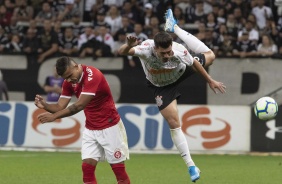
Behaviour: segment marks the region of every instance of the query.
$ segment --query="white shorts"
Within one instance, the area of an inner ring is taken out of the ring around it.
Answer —
[[[81,154],[82,160],[85,159],[90,158],[94,159],[98,161],[104,161],[106,160],[111,164],[119,163],[128,159],[129,159],[129,152],[126,132],[122,121],[120,119],[119,123],[111,127],[101,130],[90,130],[86,128],[83,132]]]

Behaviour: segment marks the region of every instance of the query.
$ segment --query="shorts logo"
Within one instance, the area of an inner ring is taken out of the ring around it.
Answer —
[[[121,157],[121,152],[118,148],[116,151],[115,149],[114,156],[116,159],[122,158]]]
[[[163,96],[158,96],[155,98],[157,106],[159,106],[159,107],[163,104],[162,97]]]

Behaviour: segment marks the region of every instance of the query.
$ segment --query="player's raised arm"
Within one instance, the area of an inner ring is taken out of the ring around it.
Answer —
[[[118,51],[120,55],[132,55],[130,56],[134,55],[135,51],[132,47],[137,46],[139,44],[140,44],[141,41],[136,37],[130,35],[128,36],[127,37],[127,43],[123,44],[119,49]]]

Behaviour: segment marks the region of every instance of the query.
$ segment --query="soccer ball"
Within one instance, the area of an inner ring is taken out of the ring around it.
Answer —
[[[269,120],[274,118],[277,114],[278,110],[278,106],[276,102],[273,98],[269,97],[261,97],[256,103],[254,107],[254,110],[255,114],[259,119],[264,120]]]

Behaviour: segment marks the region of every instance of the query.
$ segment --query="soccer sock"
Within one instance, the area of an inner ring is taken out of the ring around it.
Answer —
[[[130,184],[130,180],[125,170],[125,165],[123,164],[112,164],[111,166],[114,173],[118,182],[118,184]]]
[[[97,184],[97,183],[94,172],[95,172],[96,167],[94,166],[83,162],[82,165],[83,176],[83,180],[84,184]]]
[[[185,137],[183,132],[182,132],[181,128],[177,128],[175,129],[170,129],[171,135],[172,141],[173,139],[174,144],[178,150],[180,152],[181,156],[188,167],[191,166],[195,166],[195,165],[191,157],[187,141]]]
[[[175,25],[174,28],[174,32],[189,48],[190,49],[195,53],[201,53],[206,52],[210,50],[204,43],[194,36],[186,31],[180,28],[179,26]]]

